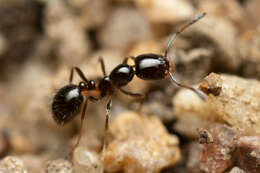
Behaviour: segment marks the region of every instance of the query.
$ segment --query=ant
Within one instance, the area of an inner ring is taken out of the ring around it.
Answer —
[[[72,151],[78,146],[81,138],[84,119],[88,101],[95,102],[104,98],[104,97],[108,97],[108,102],[106,108],[106,114],[105,129],[104,140],[102,148],[102,152],[106,147],[106,139],[109,123],[110,112],[112,104],[112,96],[116,90],[118,90],[127,95],[138,98],[142,104],[145,96],[144,94],[130,92],[121,88],[125,86],[133,79],[134,75],[144,80],[158,80],[170,77],[171,81],[179,87],[190,89],[195,93],[203,100],[206,98],[195,88],[177,82],[173,75],[174,73],[173,65],[168,60],[168,52],[176,37],[191,25],[195,23],[206,15],[206,13],[202,13],[196,17],[188,23],[180,28],[177,32],[172,35],[169,40],[167,46],[163,55],[150,53],[146,54],[142,54],[136,57],[126,57],[123,62],[113,69],[111,73],[107,75],[103,58],[100,57],[99,59],[104,77],[96,84],[94,80],[88,80],[85,76],[80,68],[76,67],[72,67],[69,79],[69,84],[61,88],[54,97],[52,107],[53,118],[57,124],[62,125],[70,121],[80,112],[82,105],[80,131],[76,144],[73,146]],[[74,74],[74,70],[78,74],[82,81],[78,85],[72,84]],[[129,59],[133,60],[135,65],[128,65],[127,63]]]

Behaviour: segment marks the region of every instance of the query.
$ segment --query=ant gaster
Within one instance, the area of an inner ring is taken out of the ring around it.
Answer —
[[[144,98],[144,94],[135,93],[127,91],[121,88],[125,86],[133,79],[134,75],[144,80],[157,80],[171,77],[170,78],[172,82],[180,87],[186,88],[191,90],[199,96],[203,101],[205,98],[197,89],[177,82],[173,75],[174,73],[173,65],[168,60],[168,52],[177,35],[178,35],[188,27],[204,17],[207,13],[201,13],[201,14],[182,27],[175,33],[171,37],[163,55],[150,53],[148,54],[142,54],[136,57],[128,57],[124,59],[123,63],[114,68],[111,73],[107,75],[103,59],[99,58],[104,76],[97,85],[93,80],[88,80],[83,73],[78,67],[72,67],[69,79],[69,84],[60,89],[54,97],[52,105],[52,109],[53,117],[57,124],[61,124],[62,125],[68,122],[76,116],[80,112],[82,105],[80,132],[78,139],[72,150],[73,151],[78,145],[81,138],[84,119],[88,101],[94,102],[108,96],[108,101],[106,109],[105,133],[104,135],[103,152],[106,145],[106,141],[110,112],[112,104],[112,96],[115,91],[118,90],[125,94],[138,98],[142,102]],[[78,74],[82,81],[78,85],[72,84],[74,71]],[[127,65],[128,59],[132,59],[134,61],[134,65]]]

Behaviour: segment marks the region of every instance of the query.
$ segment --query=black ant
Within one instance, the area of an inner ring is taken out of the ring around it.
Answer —
[[[186,88],[191,90],[199,96],[203,101],[205,98],[197,89],[177,82],[173,75],[174,73],[173,65],[169,62],[167,57],[169,49],[176,37],[178,35],[183,32],[186,28],[195,23],[206,15],[206,13],[201,13],[201,14],[182,27],[175,33],[171,37],[165,50],[164,55],[150,53],[148,54],[142,54],[136,57],[126,57],[123,62],[113,69],[111,73],[107,75],[103,59],[99,58],[104,76],[97,85],[93,80],[88,80],[83,73],[78,67],[72,67],[69,79],[69,84],[60,89],[54,97],[52,105],[52,109],[53,117],[57,124],[63,125],[73,119],[80,111],[82,106],[80,132],[79,136],[75,145],[74,146],[72,152],[78,145],[81,138],[84,119],[88,101],[94,102],[108,96],[108,101],[106,109],[105,134],[104,136],[103,151],[106,146],[106,137],[112,103],[112,96],[116,90],[118,90],[127,95],[129,95],[140,99],[141,103],[144,98],[144,94],[130,92],[121,88],[125,86],[133,79],[134,75],[144,80],[157,80],[170,77],[172,82],[180,87]],[[72,84],[74,71],[76,71],[82,81],[78,85]],[[127,65],[128,59],[132,59],[136,65]]]

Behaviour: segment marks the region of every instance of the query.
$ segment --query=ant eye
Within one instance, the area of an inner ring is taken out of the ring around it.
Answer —
[[[90,80],[88,84],[88,89],[95,89],[96,87],[95,82],[92,80]]]
[[[80,90],[86,89],[87,87],[87,86],[84,82],[80,82],[78,86]]]
[[[66,86],[65,86],[58,91],[54,97],[52,105],[52,109],[53,117],[57,124],[64,124],[68,122],[75,117],[80,110],[81,103],[83,102],[83,97],[81,94],[77,85],[68,85]]]

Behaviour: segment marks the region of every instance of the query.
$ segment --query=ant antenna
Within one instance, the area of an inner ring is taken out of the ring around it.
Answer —
[[[195,94],[196,93],[204,102],[206,100],[205,96],[196,89],[187,85],[182,84],[178,82],[177,81],[173,75],[173,73],[169,71],[169,74],[172,80],[171,79],[172,82],[180,87],[192,90]]]
[[[187,28],[198,21],[203,18],[206,14],[204,11],[203,13],[202,13],[197,16],[192,20],[183,26],[175,33],[171,36],[168,42],[167,47],[166,47],[164,56],[167,57],[168,52],[170,48],[173,43],[173,42],[180,33],[181,33]]]
[[[72,67],[71,70],[69,79],[69,83],[71,84],[73,80],[74,73],[74,69],[80,77],[84,82],[88,82],[87,78],[85,76],[81,70],[82,69],[80,69],[77,67]]]

